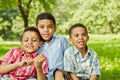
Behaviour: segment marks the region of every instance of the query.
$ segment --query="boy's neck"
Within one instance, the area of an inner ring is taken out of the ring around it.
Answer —
[[[50,40],[43,41],[49,44],[52,40],[53,36],[52,36]]]
[[[87,45],[85,48],[79,49],[79,50],[82,55],[83,58],[87,53],[87,49],[88,51]]]

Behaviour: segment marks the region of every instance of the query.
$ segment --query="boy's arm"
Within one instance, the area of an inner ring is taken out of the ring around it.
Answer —
[[[91,75],[90,80],[98,80],[98,76],[96,75]]]
[[[20,49],[16,47],[13,48],[9,51],[7,52],[3,58],[3,59],[0,60],[1,64],[0,62],[0,73],[4,74],[9,72],[19,67],[20,66],[24,65],[24,63],[27,63],[25,61],[17,63],[14,63],[16,59],[19,59],[15,56],[21,55],[19,51]]]
[[[73,73],[71,72],[69,73],[72,80],[79,80],[79,78]]]
[[[43,72],[43,68],[42,67],[43,63],[45,60],[45,59],[44,55],[40,54],[36,57],[35,56],[34,63],[36,68],[37,76],[37,80],[47,80],[47,79],[44,73]]]
[[[99,59],[97,55],[98,54],[96,54],[93,59],[92,68],[92,72],[90,76],[91,76],[90,79],[91,80],[98,80],[98,79],[100,75],[100,70]]]
[[[3,62],[0,64],[0,73],[3,74],[10,72],[15,69],[19,67],[21,67],[27,65],[31,65],[33,62],[33,60],[28,58],[20,62],[16,63],[12,63],[10,64]]]
[[[0,65],[0,74],[4,74],[9,72],[17,68],[18,67],[19,67],[18,63],[10,64],[8,64],[4,62]]]
[[[38,68],[36,68],[37,76],[37,80],[47,80],[47,79],[44,73],[43,74],[42,66]]]
[[[64,56],[64,70],[68,72],[69,72],[69,74],[72,80],[79,80],[77,76],[75,75],[74,71],[74,67],[75,65],[73,63],[73,57],[72,59],[73,55],[71,54],[72,52],[71,53],[72,50],[70,48],[66,50]]]

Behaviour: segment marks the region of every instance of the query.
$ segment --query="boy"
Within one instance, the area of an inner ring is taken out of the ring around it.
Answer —
[[[97,80],[100,75],[99,61],[98,58],[97,54],[86,45],[88,40],[89,40],[89,38],[88,34],[87,29],[83,24],[78,23],[73,25],[72,25],[70,29],[69,30],[69,39],[73,44],[74,46],[71,47],[66,50],[64,56],[64,70],[68,72],[69,72],[70,76],[72,80]]]
[[[38,80],[46,80],[46,76],[45,78],[44,74],[48,73],[48,69],[46,59],[44,56],[45,55],[39,54],[39,56],[36,52],[41,45],[42,43],[42,39],[37,28],[33,27],[29,27],[25,29],[22,35],[22,39],[21,42],[22,48],[15,47],[13,48],[8,52],[7,53],[1,61],[0,59],[0,79],[5,80],[25,80],[33,78],[36,78],[36,76]],[[42,69],[43,66],[43,71]]]
[[[48,61],[48,65],[49,63],[48,68],[49,70],[47,76],[48,80],[53,80],[54,77],[55,79],[56,80],[64,80],[63,75],[61,71],[62,68],[63,70],[63,60],[64,52],[69,46],[69,44],[66,38],[62,36],[54,35],[54,33],[56,30],[56,22],[54,16],[52,14],[48,13],[44,12],[46,13],[42,13],[37,16],[36,21],[36,25],[41,35],[44,40],[44,41],[43,45],[39,48],[38,52],[41,53],[41,52],[45,54],[44,55],[47,57]],[[55,77],[54,75],[55,73]]]

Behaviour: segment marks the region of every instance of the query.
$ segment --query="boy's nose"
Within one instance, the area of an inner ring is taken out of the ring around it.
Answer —
[[[44,31],[48,31],[48,29],[49,28],[45,27]]]
[[[31,41],[30,39],[28,43],[32,43],[32,39]]]
[[[79,38],[82,39],[83,37],[82,33],[80,36],[79,34]]]

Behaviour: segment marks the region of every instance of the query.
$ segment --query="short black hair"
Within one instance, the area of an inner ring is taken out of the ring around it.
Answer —
[[[56,25],[56,21],[54,16],[50,13],[46,12],[44,12],[40,14],[36,17],[36,27],[37,25],[39,20],[48,19],[53,21],[54,25]]]
[[[72,25],[69,30],[68,32],[70,37],[71,37],[72,30],[77,27],[81,27],[85,29],[88,35],[88,32],[86,26],[80,23],[75,23],[77,24]]]
[[[37,33],[39,37],[40,42],[42,40],[43,42],[43,40],[40,34],[38,29],[35,27],[31,26],[26,28],[25,28],[22,34],[21,39],[22,41],[23,35],[24,33],[28,31],[32,31]]]

